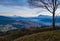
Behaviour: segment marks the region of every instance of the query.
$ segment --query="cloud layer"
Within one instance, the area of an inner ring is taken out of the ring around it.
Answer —
[[[16,15],[17,16],[30,17],[35,17],[39,15],[47,15],[51,16],[53,15],[46,10],[47,9],[42,8],[38,7],[40,8],[29,8],[29,6],[27,2],[27,0],[0,0],[0,15],[7,16],[12,16]],[[56,14],[60,15],[59,14],[60,10],[60,7],[56,12]]]

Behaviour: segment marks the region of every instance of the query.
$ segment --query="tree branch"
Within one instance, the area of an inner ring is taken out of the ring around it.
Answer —
[[[55,11],[56,11],[58,7],[57,2],[57,0],[55,0]]]
[[[47,6],[45,6],[46,9],[51,13],[53,12],[49,10]]]
[[[58,5],[60,5],[59,2],[57,5],[58,0],[56,0],[56,6],[55,7],[57,11]]]
[[[44,5],[47,10],[51,13],[53,12],[47,7],[47,3],[43,2],[43,0],[40,0]]]

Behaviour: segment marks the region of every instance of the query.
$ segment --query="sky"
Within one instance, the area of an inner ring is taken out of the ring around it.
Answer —
[[[52,14],[45,9],[39,7],[35,8],[29,8],[29,3],[28,5],[27,0],[0,0],[0,17],[1,15],[4,16],[16,16],[29,17],[35,17],[41,15],[45,15],[52,16]],[[56,12],[56,15],[59,15],[60,9],[59,7]]]

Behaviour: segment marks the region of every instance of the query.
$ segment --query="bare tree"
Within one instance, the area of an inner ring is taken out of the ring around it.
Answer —
[[[60,3],[59,4],[60,1],[58,0],[32,0],[30,1],[31,5],[42,7],[40,6],[43,5],[41,6],[45,7],[45,9],[49,11],[51,14],[52,12],[53,17],[52,15],[52,25],[55,30],[55,13]],[[31,2],[32,1],[34,2]],[[41,3],[42,3],[43,4],[41,4]],[[39,4],[39,5],[38,6],[38,4]]]

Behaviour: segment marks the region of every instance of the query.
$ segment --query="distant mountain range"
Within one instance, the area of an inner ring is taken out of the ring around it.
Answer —
[[[26,17],[28,18],[18,16],[14,16],[10,17],[6,16],[0,16],[0,29],[4,31],[6,30],[7,32],[7,30],[16,29],[24,28],[35,27],[47,26],[51,26],[52,24],[52,16],[40,15],[37,17]],[[57,16],[55,17],[56,21],[56,26],[59,26],[60,24],[60,16]]]
[[[22,17],[15,17],[12,19],[19,20],[29,20],[35,22],[37,22],[44,25],[52,25],[52,16],[42,15],[37,16],[39,17],[26,17],[28,18]],[[60,24],[60,16],[55,16],[55,19],[56,25],[59,24]]]
[[[17,17],[12,17],[0,16],[0,30],[5,31],[11,30],[14,29],[26,28],[33,27],[41,27],[42,24],[32,21],[28,20],[27,18]],[[26,19],[27,19],[27,20],[26,21]]]

